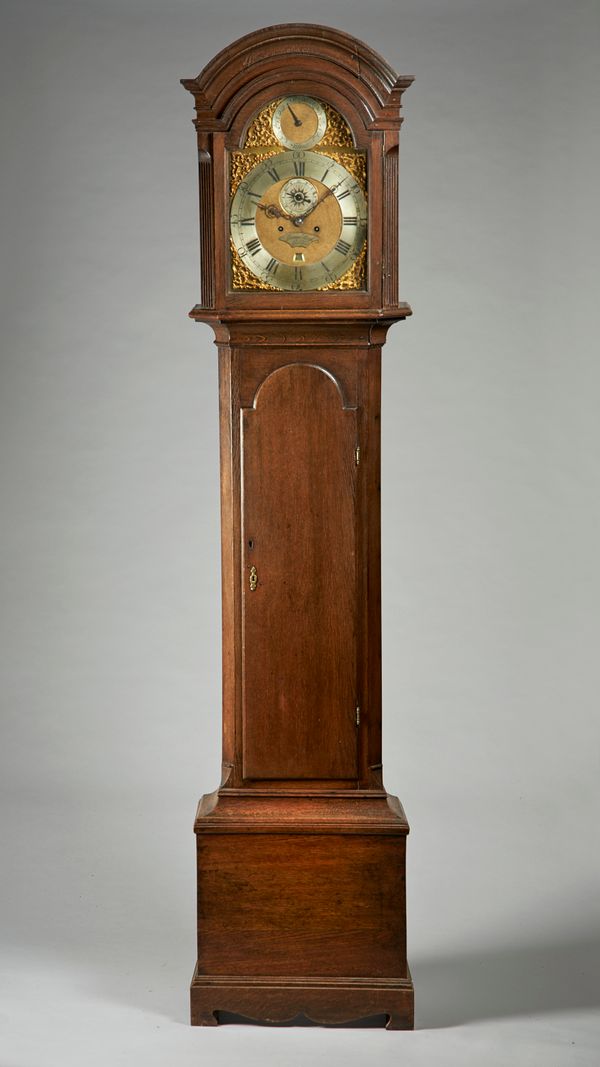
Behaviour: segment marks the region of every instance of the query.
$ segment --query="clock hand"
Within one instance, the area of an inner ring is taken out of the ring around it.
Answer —
[[[267,216],[271,218],[275,217],[280,218],[284,218],[291,221],[295,221],[296,218],[282,211],[273,204],[265,205],[260,203],[256,206],[265,212]]]
[[[302,121],[297,117],[292,108],[288,103],[288,109],[293,119],[294,123],[295,126],[298,127],[302,125]]]
[[[307,217],[329,196],[332,195],[345,179],[343,179],[332,187],[328,189],[326,193],[311,207],[301,216],[294,219],[295,224],[298,225],[304,222]]]

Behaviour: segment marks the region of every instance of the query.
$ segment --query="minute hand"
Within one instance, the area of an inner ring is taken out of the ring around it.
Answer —
[[[308,216],[329,196],[333,194],[335,191],[346,179],[345,178],[329,189],[325,194],[301,216],[297,217],[296,222],[299,224],[303,223]]]

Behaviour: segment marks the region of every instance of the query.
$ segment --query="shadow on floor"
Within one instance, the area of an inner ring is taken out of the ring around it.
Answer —
[[[411,960],[411,969],[415,986],[416,1026],[420,1029],[449,1027],[479,1020],[598,1007],[600,1000],[600,934],[596,931],[588,936],[546,943],[484,947],[478,952]]]

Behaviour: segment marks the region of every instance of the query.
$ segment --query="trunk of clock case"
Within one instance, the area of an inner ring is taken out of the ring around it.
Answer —
[[[383,788],[381,765],[380,499],[380,349],[391,321],[320,321],[307,331],[298,321],[222,322],[210,317],[219,347],[221,425],[223,615],[223,785],[200,803],[195,826],[198,846],[198,963],[192,986],[192,1021],[210,1024],[223,1011],[276,1020],[304,1014],[315,1020],[334,1022],[372,1014],[388,1015],[388,1026],[412,1026],[412,987],[406,959],[405,906],[405,844],[408,827],[402,808]]]

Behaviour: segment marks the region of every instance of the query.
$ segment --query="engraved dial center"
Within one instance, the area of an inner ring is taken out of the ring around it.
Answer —
[[[302,216],[315,207],[318,201],[318,192],[313,183],[303,178],[294,178],[284,184],[279,194],[279,201],[283,210],[294,216]]]
[[[284,264],[293,265],[318,263],[333,249],[341,234],[343,223],[342,214],[339,203],[326,186],[316,180],[294,179],[277,183],[268,190],[257,206],[256,219],[256,233],[266,251]],[[282,209],[282,214],[274,214],[272,206],[279,204]]]

